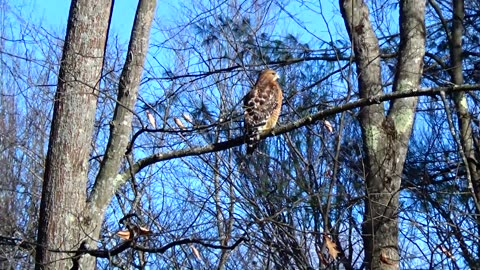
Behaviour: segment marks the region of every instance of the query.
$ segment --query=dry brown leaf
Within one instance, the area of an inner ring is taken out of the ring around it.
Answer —
[[[456,261],[456,260],[453,254],[442,245],[441,244],[439,248],[441,249],[441,250],[446,256],[454,261]]]
[[[139,235],[147,235],[151,234],[151,231],[147,228],[139,226],[140,227],[135,227],[135,232]]]
[[[317,245],[315,245],[315,249],[318,256],[321,262],[321,264],[326,265],[328,265],[328,261],[327,260],[321,251],[320,247]]]
[[[199,261],[203,261],[199,251],[191,244],[189,245],[192,250],[192,251],[195,256]]]
[[[147,228],[139,226],[135,226],[132,231],[134,233],[133,237],[137,235],[147,235],[151,234],[151,231]],[[122,230],[124,231],[119,231],[115,234],[121,238],[126,240],[131,239],[131,234],[130,230]]]
[[[329,253],[331,257],[335,260],[338,256],[340,252],[339,250],[338,252],[337,246],[325,233],[324,236],[325,243],[327,247]]]
[[[185,130],[186,128],[183,123],[179,118],[175,117],[174,120],[176,124],[180,129]]]
[[[329,122],[329,121],[325,120],[323,122],[328,131],[331,133],[334,131],[333,128],[332,124]]]
[[[191,124],[193,124],[193,121],[190,115],[189,114],[184,112],[182,115],[185,121],[186,121]]]
[[[383,250],[380,254],[380,261],[384,263],[385,264],[389,265],[393,265],[396,263],[394,262],[384,254]]]
[[[122,230],[124,231],[119,231],[115,234],[118,236],[123,239],[127,240],[130,239],[130,231],[126,230]]]
[[[156,127],[156,122],[155,117],[150,113],[151,112],[147,110],[146,112],[147,116],[148,119],[151,125],[155,130]]]

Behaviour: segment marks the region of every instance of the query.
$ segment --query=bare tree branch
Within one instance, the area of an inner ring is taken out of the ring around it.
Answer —
[[[386,101],[402,98],[420,96],[434,96],[438,95],[443,91],[447,93],[478,90],[480,89],[480,84],[466,85],[444,87],[428,88],[424,88],[420,90],[411,90],[400,92],[395,92],[362,99],[342,105],[327,109],[300,119],[294,122],[275,128],[272,133],[261,137],[262,139],[283,134],[299,128],[305,126],[312,124],[319,120],[332,115],[353,109],[380,103]],[[169,160],[176,158],[199,155],[224,150],[244,144],[244,138],[236,138],[231,140],[199,147],[190,148],[164,153],[159,153],[140,160],[135,163],[132,170],[137,173],[144,168],[157,162]],[[128,171],[118,176],[125,181],[131,175]]]

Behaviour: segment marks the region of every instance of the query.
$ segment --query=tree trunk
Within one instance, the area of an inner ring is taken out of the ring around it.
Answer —
[[[465,92],[453,93],[453,99],[455,104],[460,134],[460,151],[463,151],[468,172],[467,177],[472,190],[472,194],[476,207],[475,212],[478,214],[480,210],[479,206],[480,198],[480,170],[478,166],[478,153],[475,146],[472,130],[471,121],[472,117],[470,113]],[[449,71],[452,83],[456,85],[460,85],[464,84],[463,71],[464,73],[463,60],[463,42],[464,29],[463,22],[465,15],[464,4],[464,0],[457,0],[452,3],[453,12],[452,27],[449,43],[451,66]],[[479,267],[468,248],[464,245],[459,246],[470,268],[474,269]],[[480,218],[478,215],[476,220],[480,222]],[[479,222],[477,228],[480,224]]]
[[[95,269],[95,258],[88,256],[77,256],[73,253],[50,252],[48,249],[63,251],[67,250],[74,251],[84,244],[84,248],[90,243],[93,248],[97,245],[92,240],[98,238],[106,209],[118,187],[125,182],[126,178],[118,177],[119,168],[124,156],[131,132],[132,113],[137,99],[139,84],[148,47],[150,30],[156,7],[156,0],[143,0],[139,1],[126,58],[120,79],[116,107],[111,123],[109,139],[104,157],[91,194],[87,197],[85,192],[87,180],[89,148],[84,145],[91,145],[92,135],[96,105],[97,88],[100,77],[111,7],[111,1],[101,3],[101,9],[92,1],[85,0],[72,3],[57,94],[55,102],[53,121],[43,189],[37,253],[37,269],[47,268],[52,269]]]
[[[90,233],[89,219],[84,218],[83,211],[86,200],[86,184],[88,169],[88,160],[92,143],[92,134],[95,116],[99,82],[100,81],[112,0],[74,0],[71,4],[67,30],[54,105],[54,109],[44,177],[38,229],[36,256],[36,269],[68,269],[73,266],[72,254],[57,252],[75,250],[88,237],[98,237]],[[95,259],[90,257],[85,264],[85,269],[94,269]]]
[[[113,118],[110,122],[110,134],[105,155],[104,157],[91,194],[88,199],[88,209],[92,218],[102,220],[106,210],[113,196],[118,188],[124,183],[126,179],[118,176],[120,166],[122,161],[125,156],[125,152],[130,139],[130,135],[132,130],[131,126],[134,108],[138,94],[138,90],[148,49],[151,25],[155,14],[156,6],[156,0],[140,0],[138,4],[134,23],[131,34],[125,62],[119,82],[117,101]]]
[[[364,152],[364,162],[366,169],[366,191],[365,212],[363,228],[363,237],[365,248],[365,269],[399,269],[398,230],[398,221],[399,193],[401,181],[401,175],[408,148],[408,144],[413,124],[417,98],[396,99],[391,103],[389,113],[385,116],[384,104],[373,105],[362,109],[359,118],[361,124]],[[357,67],[360,97],[372,97],[382,93],[379,44],[370,20],[368,7],[364,0],[340,0],[340,4],[345,23],[351,39]],[[397,69],[394,82],[393,91],[406,91],[419,88],[419,83],[423,68],[423,63],[425,36],[424,14],[426,1],[406,0],[400,2],[400,33],[401,41]]]
[[[454,99],[460,132],[461,149],[463,150],[465,155],[469,173],[469,185],[472,185],[473,195],[476,202],[477,212],[480,211],[479,207],[480,197],[480,173],[478,165],[478,154],[475,147],[472,130],[471,121],[472,117],[469,111],[469,107],[466,97],[465,92],[458,92],[453,95]],[[465,14],[464,11],[464,1],[459,0],[457,1],[453,1],[453,11],[451,39],[449,44],[450,48],[451,66],[450,70],[451,82],[457,85],[461,85],[464,83],[463,72],[463,48],[462,43],[464,30],[463,23]]]

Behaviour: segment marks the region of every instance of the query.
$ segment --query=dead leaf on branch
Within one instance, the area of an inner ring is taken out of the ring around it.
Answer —
[[[194,123],[191,117],[188,113],[184,112],[182,115],[185,121],[186,121],[191,124],[195,124]]]
[[[454,261],[456,261],[456,259],[452,253],[442,245],[439,246],[440,249],[446,256]]]
[[[323,233],[325,244],[328,250],[330,256],[335,260],[338,256],[340,253],[340,252],[337,248],[337,247],[336,243],[331,240],[327,234]]]
[[[115,234],[118,236],[123,239],[127,240],[130,239],[130,231],[126,230],[122,230],[124,231],[119,231]]]
[[[151,234],[151,231],[147,228],[140,226],[136,226],[131,230],[125,230],[119,231],[115,234],[118,236],[123,239],[127,240],[132,238],[136,236],[143,235],[147,235]],[[131,232],[133,232],[133,237],[131,237]]]
[[[333,133],[334,129],[333,131],[333,127],[332,125],[329,121],[325,120],[323,121],[324,125],[330,133]]]
[[[150,111],[147,110],[146,112],[148,120],[153,128],[155,129],[156,127],[156,122],[155,118]]]
[[[203,260],[198,249],[197,250],[193,244],[191,244],[189,245],[193,253],[198,260],[203,262]]]
[[[185,130],[186,128],[182,121],[179,118],[175,117],[174,120],[176,124],[181,130]]]
[[[325,259],[326,255],[325,257],[321,251],[320,247],[317,245],[315,245],[315,249],[318,256],[320,260],[322,265],[328,265],[328,262],[326,257]]]
[[[388,265],[395,265],[396,262],[388,257],[384,252],[384,250],[382,250],[380,254],[380,261],[385,264]]]
[[[151,233],[151,231],[147,228],[139,226],[135,228],[139,230],[136,232],[140,235],[150,235]]]

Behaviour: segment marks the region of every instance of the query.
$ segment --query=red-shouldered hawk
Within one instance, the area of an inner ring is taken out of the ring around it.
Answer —
[[[260,73],[254,86],[244,99],[244,115],[245,131],[247,146],[247,155],[252,154],[259,142],[260,136],[268,133],[275,127],[281,110],[283,94],[280,86],[277,81],[279,77],[277,73],[274,70],[268,69]]]

